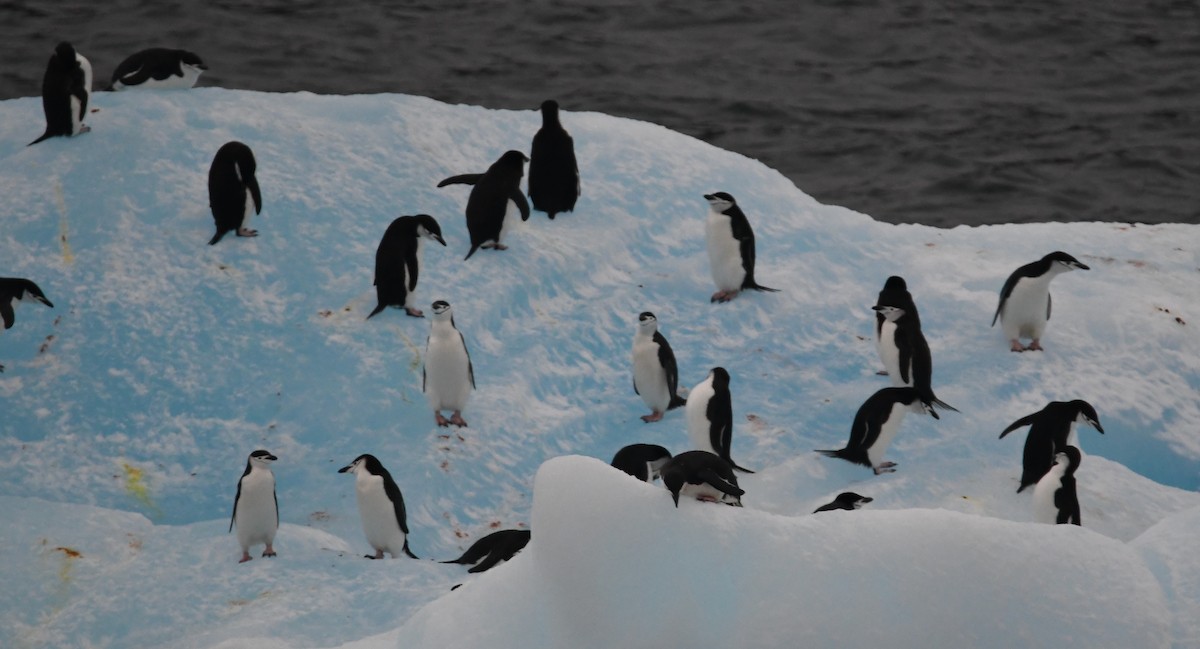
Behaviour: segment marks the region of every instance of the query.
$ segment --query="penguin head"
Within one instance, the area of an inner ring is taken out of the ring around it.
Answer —
[[[865,504],[872,502],[874,498],[862,496],[853,492],[842,492],[835,498],[835,502],[850,506],[854,509],[859,509]]]
[[[901,276],[889,276],[885,282],[883,290],[888,291],[907,291],[906,281]]]
[[[449,321],[453,326],[453,313],[451,305],[447,301],[439,300],[432,303],[431,308],[433,312],[433,318],[434,322],[444,322]]]
[[[261,468],[268,468],[271,462],[275,462],[278,458],[266,450],[261,449],[253,451],[249,456],[248,461],[250,465]]]
[[[359,456],[350,464],[338,470],[339,473],[352,473],[356,475],[360,475],[364,473],[371,474],[378,474],[382,466],[376,457],[367,453]]]
[[[419,214],[415,216],[417,225],[416,232],[418,237],[434,240],[444,246],[447,246],[443,238],[440,226],[436,220],[431,216],[426,214]]]
[[[888,322],[895,322],[905,315],[906,311],[902,308],[890,305],[876,305],[871,308],[876,311],[885,318]]]
[[[32,299],[49,307],[53,308],[53,304],[48,300],[40,288],[31,280],[20,278],[13,278],[10,284],[15,284],[16,290],[11,293],[12,297],[20,302],[26,299]],[[5,280],[7,284],[10,280]]]
[[[1056,456],[1056,463],[1063,466],[1065,470],[1063,475],[1074,475],[1081,462],[1081,451],[1076,447],[1068,445],[1059,450]]]
[[[189,51],[183,50],[179,50],[180,60],[182,64],[199,70],[207,70],[208,68],[203,62],[199,56]]]
[[[551,125],[559,123],[559,106],[556,100],[549,99],[542,102],[540,109],[543,119],[543,125]]]
[[[710,194],[705,194],[704,197],[708,202],[713,212],[719,213],[723,213],[732,207],[736,206],[736,201],[731,195],[725,192],[717,192]]]
[[[1043,257],[1043,261],[1047,261],[1051,263],[1051,268],[1059,271],[1057,272],[1064,272],[1077,269],[1086,270],[1090,270],[1090,267],[1082,263],[1072,256],[1062,251],[1055,251]]]
[[[723,387],[727,389],[730,382],[730,375],[725,368],[718,366],[711,369],[709,376],[710,376],[715,389]]]
[[[69,42],[63,41],[58,44],[55,49],[55,54],[56,56],[62,64],[70,64],[72,65],[76,63],[76,50]]]
[[[651,312],[647,311],[641,313],[638,318],[639,331],[652,335],[657,329],[657,321],[656,316]]]
[[[1104,431],[1099,421],[1098,415],[1094,407],[1084,400],[1074,400],[1069,404],[1078,411],[1074,421],[1081,423],[1086,423],[1094,428],[1103,435]]]
[[[504,167],[519,171],[523,176],[524,170],[524,163],[528,161],[528,157],[522,152],[514,150],[509,150],[502,155],[495,164]]]

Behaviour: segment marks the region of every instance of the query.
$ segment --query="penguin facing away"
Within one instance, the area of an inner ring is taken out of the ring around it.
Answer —
[[[423,312],[415,307],[414,297],[423,255],[423,240],[428,239],[446,246],[440,226],[432,216],[425,214],[412,216],[401,216],[392,221],[386,230],[378,246],[375,259],[375,274],[374,283],[377,294],[377,306],[367,315],[368,320],[389,306],[404,308],[408,316],[423,317]]]
[[[759,291],[777,292],[779,290],[758,285],[754,276],[756,256],[754,235],[748,220],[732,196],[724,191],[704,195],[710,206],[706,227],[706,240],[711,272],[718,291],[711,296],[710,302],[727,302],[735,298],[741,290],[751,289]]]
[[[83,122],[88,110],[92,84],[92,70],[90,62],[75,50],[71,44],[64,41],[57,45],[47,64],[42,83],[42,102],[46,125],[44,133],[29,145],[36,144],[51,137],[80,135],[91,130]]]
[[[236,526],[238,540],[242,550],[241,563],[252,560],[249,549],[252,545],[265,544],[263,557],[274,557],[273,541],[279,526],[278,504],[275,489],[275,481],[270,465],[277,457],[265,450],[260,449],[252,452],[248,457],[245,470],[239,480],[231,517],[230,532]]]
[[[50,302],[37,284],[26,278],[5,277],[0,279],[0,318],[3,322],[4,330],[10,329],[15,324],[15,305],[28,299],[38,302],[51,308],[55,306]],[[0,363],[0,372],[4,371],[4,366]]]
[[[242,142],[232,141],[223,145],[215,155],[209,170],[208,183],[210,206],[216,226],[216,233],[208,243],[214,245],[232,230],[238,237],[256,237],[258,232],[246,227],[252,214],[261,214],[262,198],[256,175],[256,160],[250,148]]]
[[[709,373],[707,377],[690,392],[685,408],[685,414],[689,435],[693,448],[713,453],[729,464],[734,469],[747,473],[755,473],[736,464],[731,457],[731,444],[733,429],[733,422],[729,373],[722,367],[715,367]]]
[[[645,482],[652,482],[659,477],[662,467],[672,456],[666,448],[659,445],[638,443],[625,446],[616,452],[611,462],[611,466]]]
[[[1009,433],[1024,426],[1030,426],[1023,452],[1023,470],[1018,493],[1039,481],[1050,469],[1058,453],[1068,446],[1078,446],[1077,440],[1071,439],[1076,423],[1086,423],[1104,435],[1097,413],[1092,405],[1082,399],[1068,402],[1053,401],[1041,410],[1021,418],[1009,425],[1000,435],[1000,440]]]
[[[1011,352],[1020,352],[1028,350],[1043,351],[1040,341],[1051,314],[1050,281],[1058,275],[1077,269],[1086,270],[1091,268],[1065,252],[1055,251],[1034,262],[1019,267],[1008,277],[1001,290],[998,306],[992,322],[992,326],[1000,319],[1005,337],[1009,340]],[[1027,346],[1022,345],[1021,338],[1031,338],[1031,343]]]
[[[956,408],[937,398],[931,386],[932,376],[932,357],[930,349],[921,329],[919,318],[909,315],[916,312],[916,307],[909,301],[894,305],[877,305],[872,308],[890,324],[890,335],[879,338],[878,347],[889,376],[896,387],[912,386],[918,390],[922,404],[935,405],[947,410],[958,412]],[[922,412],[921,408],[914,406],[914,412]],[[898,301],[898,296],[892,295],[893,300]]]
[[[1034,518],[1036,522],[1050,524],[1068,524],[1081,525],[1081,513],[1077,495],[1075,473],[1081,463],[1081,454],[1078,448],[1069,445],[1062,448],[1055,456],[1055,463],[1037,483],[1033,493]]]
[[[862,496],[854,492],[842,492],[831,502],[817,508],[813,513],[817,513],[838,510],[846,510],[851,511],[859,509],[865,504],[872,502],[874,498]]]
[[[456,329],[450,303],[440,300],[431,304],[434,315],[426,349],[422,388],[432,409],[438,426],[443,427],[451,425],[468,427],[461,414],[475,385],[472,365],[463,335]],[[452,415],[448,420],[441,414],[441,410],[452,410]]]
[[[908,316],[914,318],[919,324],[919,315],[905,281],[901,276],[889,276],[881,290],[876,301],[876,306],[908,306]],[[876,309],[876,325],[875,329],[877,352],[885,369],[876,373],[880,375],[889,375],[889,367],[894,363],[898,368],[898,359],[890,362],[887,356],[894,348],[894,339],[895,323],[890,322]],[[891,341],[889,345],[885,349],[885,342]]]
[[[454,184],[473,185],[465,211],[471,247],[464,260],[468,259],[480,248],[492,248],[498,250],[506,250],[507,246],[501,243],[510,203],[520,211],[522,221],[527,221],[530,213],[529,205],[520,188],[526,156],[518,151],[511,150],[506,152],[482,174],[466,174],[449,177],[438,183],[438,188]]]
[[[118,91],[126,88],[149,89],[185,89],[193,87],[202,73],[208,69],[199,56],[192,52],[180,49],[150,48],[140,51],[128,57],[117,66],[112,75],[109,90]]]
[[[676,359],[670,344],[658,329],[656,316],[648,311],[640,314],[632,350],[633,380],[634,390],[652,410],[651,414],[641,416],[642,420],[647,423],[661,420],[667,410],[685,406],[686,400],[678,395],[678,369]]]
[[[740,498],[746,493],[739,487],[732,465],[709,451],[694,450],[684,452],[673,457],[662,466],[661,475],[665,488],[671,493],[676,509],[681,495],[707,502],[722,502],[736,506],[742,506]]]
[[[501,563],[509,560],[524,548],[531,539],[531,531],[511,529],[496,531],[481,538],[471,545],[458,559],[440,562],[442,563],[467,564],[474,566],[467,573],[481,573]]]
[[[385,551],[395,559],[400,551],[412,558],[418,558],[410,551],[407,539],[409,532],[406,520],[406,512],[401,491],[386,468],[372,454],[362,454],[349,465],[338,470],[339,473],[354,473],[356,480],[356,497],[363,529],[369,543],[376,553],[365,557],[371,559],[383,559]]]
[[[542,126],[533,138],[529,160],[528,195],[534,209],[545,212],[552,221],[557,213],[573,211],[576,202],[581,193],[580,177],[572,138],[560,123],[558,102],[548,99],[541,104]]]
[[[915,407],[937,419],[938,415],[931,405],[922,401],[916,389],[911,387],[889,387],[877,391],[861,405],[855,416],[848,442],[844,448],[836,450],[816,450],[827,457],[835,457],[872,468],[875,474],[895,472],[896,463],[883,459],[903,420],[906,411]]]

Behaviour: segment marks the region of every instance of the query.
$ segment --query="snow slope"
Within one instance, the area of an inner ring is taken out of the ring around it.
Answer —
[[[0,335],[0,507],[4,582],[29,585],[0,592],[0,646],[243,646],[393,646],[420,638],[461,647],[495,632],[540,647],[577,634],[597,646],[612,621],[638,613],[631,630],[686,627],[664,645],[685,645],[696,625],[747,646],[847,646],[914,624],[946,643],[999,646],[1065,634],[1082,646],[1119,646],[1122,637],[1146,637],[1148,646],[1200,645],[1200,563],[1179,541],[1195,534],[1200,497],[1200,340],[1197,314],[1200,225],[1017,224],[948,230],[882,224],[846,209],[820,205],[763,165],[654,125],[589,113],[564,112],[584,176],[577,212],[516,225],[506,252],[482,251],[466,263],[465,186],[435,187],[447,175],[482,171],[507,148],[525,150],[540,121],[536,111],[495,111],[397,95],[338,97],[203,89],[156,93],[96,93],[91,134],[25,147],[43,128],[39,100],[0,101],[0,275],[34,278],[57,307],[20,306],[16,326]],[[687,439],[680,410],[651,425],[631,386],[629,352],[639,311],[654,310],[679,359],[682,385],[696,385],[715,364],[731,372],[735,415],[734,457],[759,473],[744,478],[746,510],[670,505],[669,496],[575,459],[544,461],[573,453],[607,460],[623,444],[648,441],[683,451]],[[889,455],[900,470],[885,476],[810,452],[843,445],[855,410],[887,380],[877,376],[870,304],[891,273],[907,278],[933,351],[937,394],[964,412],[907,419]],[[471,350],[478,385],[461,430],[437,429],[420,393],[421,354],[430,323],[390,310],[370,320],[374,248],[393,217],[421,212],[437,217],[449,246],[425,249],[419,301],[449,300]],[[426,561],[367,562],[350,479],[335,471],[364,451],[377,455],[394,474],[409,504],[412,549],[422,558],[449,559],[494,527],[535,526],[535,540],[520,558],[447,595],[465,571]],[[995,439],[1004,426],[1050,401],[1076,398],[1095,404],[1108,434],[1078,431],[1086,455],[1078,476],[1085,530],[1057,530],[1031,525],[1028,494],[1015,494],[1024,434]],[[1012,354],[991,321],[999,287],[1014,268],[1059,248],[1094,268],[1057,278],[1045,354]],[[736,196],[758,234],[758,281],[784,290],[713,306],[703,238],[704,194],[721,189]],[[216,148],[235,138],[254,148],[265,201],[257,239],[228,238],[212,248],[205,175]],[[255,447],[273,451],[282,521],[275,560],[237,565],[238,544],[226,531],[236,480]],[[692,577],[703,616],[649,596],[682,569],[700,564],[721,569]],[[876,498],[866,511],[817,519],[806,514],[847,487]],[[567,568],[600,577],[584,628]],[[639,576],[648,589],[626,600],[630,574],[609,569],[643,553]],[[1072,595],[1081,598],[1079,616],[1044,616]],[[942,607],[892,609],[915,591]],[[729,584],[762,600],[729,602],[722,593]],[[871,601],[877,618],[831,604]],[[709,523],[721,548],[694,544]],[[1008,624],[986,620],[985,611],[1003,611]],[[1113,621],[1121,597],[1131,614]],[[839,620],[861,635],[838,636]]]

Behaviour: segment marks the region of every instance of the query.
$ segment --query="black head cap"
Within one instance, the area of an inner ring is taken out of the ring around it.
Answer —
[[[69,42],[63,41],[58,44],[55,49],[56,56],[61,60],[65,62],[74,62],[76,59],[76,50]]]
[[[351,471],[355,466],[361,464],[370,473],[374,475],[385,473],[382,465],[376,457],[370,454],[362,454],[355,459],[352,463],[338,470],[339,474]]]
[[[638,315],[639,322],[644,322],[648,320],[656,320],[656,316],[652,312],[646,311]]]
[[[180,60],[184,63],[204,70],[208,69],[199,56],[192,52],[184,50],[179,50],[180,56]]]
[[[885,282],[883,289],[886,290],[907,291],[906,281],[901,276],[889,276]]]
[[[1055,251],[1043,257],[1042,261],[1049,262],[1056,262],[1061,263],[1072,268],[1076,268],[1090,271],[1090,267],[1084,264],[1069,254],[1062,251]]]
[[[721,191],[710,194],[705,194],[704,197],[707,201],[720,200],[725,201],[736,205],[736,200],[729,193]]]
[[[1077,413],[1076,417],[1081,414],[1087,421],[1091,425],[1099,432],[1103,435],[1104,431],[1099,420],[1098,414],[1094,407],[1086,401],[1077,399],[1068,403]]]

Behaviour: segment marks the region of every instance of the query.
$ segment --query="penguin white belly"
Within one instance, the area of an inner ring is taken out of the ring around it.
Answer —
[[[681,498],[688,497],[698,500],[704,500],[718,502],[725,502],[728,496],[719,490],[706,483],[696,485],[685,482],[680,490]]]
[[[247,189],[243,187],[243,191],[245,195],[245,202],[240,227],[244,228],[248,228],[251,216],[255,214],[255,205],[252,193]]]
[[[495,244],[501,244],[507,235],[511,233],[515,226],[514,222],[520,219],[520,211],[515,202],[511,200],[506,201],[504,214],[499,234],[495,240]]]
[[[882,326],[877,344],[878,354],[894,387],[903,387],[911,384],[911,372],[909,384],[903,380],[900,365],[900,356],[899,349],[895,342],[895,334],[897,327],[895,323],[886,320]]]
[[[72,135],[77,135],[85,130],[84,123],[84,116],[82,113],[82,104],[79,99],[72,95],[70,101],[71,105],[72,127]],[[92,86],[92,68],[89,60],[85,57],[77,52],[76,57],[84,74],[84,87],[89,105]]]
[[[647,406],[656,412],[665,412],[670,402],[670,395],[668,390],[666,373],[659,360],[658,353],[658,346],[648,336],[645,341],[635,343],[633,350],[633,370],[635,387]]]
[[[136,86],[128,86],[131,88],[140,88],[160,90],[175,89],[187,89],[191,88],[195,85],[202,70],[185,64],[181,65],[183,76],[173,74],[162,80],[158,80],[151,78],[147,79],[144,83]]]
[[[904,418],[904,414],[908,407],[901,402],[894,403],[886,421],[882,425],[878,437],[874,443],[867,448],[868,459],[873,467],[878,467],[882,462],[886,452],[898,431]]]
[[[734,237],[730,218],[716,213],[710,213],[707,223],[706,238],[712,276],[717,288],[723,291],[739,291],[745,278],[745,270],[742,263],[740,245]]]
[[[356,495],[364,534],[373,549],[385,551],[394,556],[401,552],[405,541],[405,536],[396,519],[394,505],[385,493],[382,476],[360,475],[356,481]]]
[[[1047,324],[1047,308],[1049,296],[1048,290],[1050,278],[1048,275],[1041,278],[1023,278],[1017,281],[1005,303],[1001,316],[1004,333],[1007,339],[1030,338],[1040,338]]]
[[[1057,523],[1058,509],[1054,502],[1054,498],[1062,483],[1062,477],[1065,472],[1063,465],[1056,463],[1046,475],[1035,485],[1033,497],[1033,514],[1035,522],[1053,524]]]
[[[405,274],[406,294],[404,306],[407,309],[416,309],[415,294],[416,282],[410,274],[406,266],[404,269]],[[417,268],[420,269],[423,262],[423,242],[421,237],[417,237],[416,242],[416,250],[415,254],[417,262]]]
[[[711,381],[706,381],[694,389],[688,396],[685,412],[689,436],[693,449],[706,451],[717,454],[710,438],[710,423],[707,416],[708,403],[715,393]]]
[[[274,478],[270,472],[256,469],[242,479],[240,494],[235,515],[235,523],[237,538],[244,551],[255,544],[271,544],[277,531],[278,521],[274,491]]]
[[[468,354],[457,331],[451,328],[448,335],[435,331],[430,335],[425,360],[425,391],[430,408],[436,411],[445,410],[461,411],[465,408],[471,389]]]

